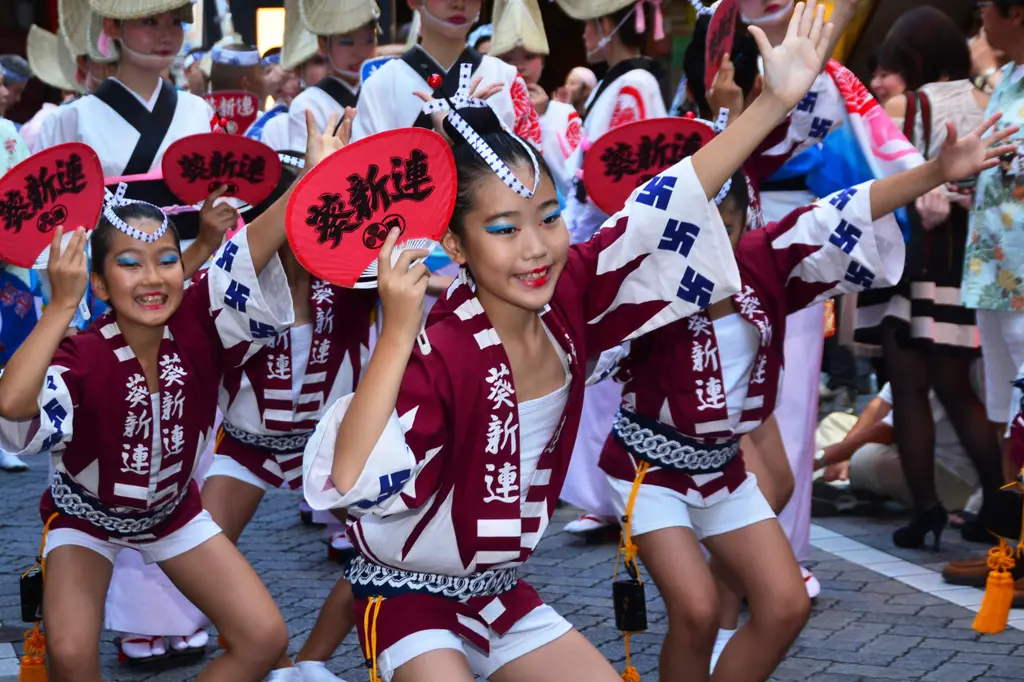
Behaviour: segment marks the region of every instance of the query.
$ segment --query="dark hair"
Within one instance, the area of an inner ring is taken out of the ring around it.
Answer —
[[[105,262],[114,241],[115,233],[119,231],[105,216],[101,214],[100,220],[90,239],[91,245],[91,271],[103,276],[105,272]],[[158,208],[148,204],[135,203],[116,207],[113,211],[122,221],[137,220],[151,220],[159,224],[164,220],[164,213]],[[172,235],[177,251],[181,253],[180,238],[172,219],[168,218],[168,232]]]
[[[883,50],[882,45],[878,45],[869,56],[867,62],[868,73],[872,76],[880,69],[880,60]]]
[[[20,77],[24,80],[29,80],[32,76],[32,71],[27,61],[20,56],[11,54],[0,55],[0,65],[4,69],[12,72]]]
[[[465,215],[475,207],[475,192],[480,183],[495,172],[446,118],[444,122],[445,132],[453,142],[452,153],[456,164],[458,189],[455,206],[449,225],[450,231],[461,237],[464,233]],[[503,128],[497,116],[490,107],[461,108],[457,111],[509,168],[522,164],[532,166],[532,159],[523,142]],[[540,154],[534,150],[533,156],[537,161],[541,174],[552,180],[551,172]]]
[[[627,48],[640,49],[644,47],[645,41],[645,34],[636,32],[636,23],[633,17],[625,18],[634,11],[635,5],[631,3],[625,7],[609,15],[605,15],[602,19],[608,19],[613,26],[621,26],[615,34]],[[642,3],[642,11],[644,11],[645,26],[653,26],[653,18],[654,14],[647,3]]]
[[[880,68],[901,75],[909,90],[916,90],[924,85],[946,79],[961,80],[971,77],[971,55],[966,39],[958,24],[942,11],[930,6],[922,6],[909,11],[900,16],[887,35],[882,45],[878,62]]]
[[[251,66],[243,66],[213,61],[209,81],[212,92],[243,89],[240,84],[242,77],[248,77],[252,81],[262,80],[263,69],[262,62]],[[233,44],[224,46],[222,50],[230,52],[248,52],[257,48],[245,45]],[[253,83],[249,82],[248,89],[253,90]]]
[[[271,47],[264,52],[262,56],[263,60],[276,55],[280,55],[282,51],[282,47]]]
[[[706,96],[709,84],[705,84],[706,44],[711,17],[703,16],[698,19],[684,57],[684,71],[691,95],[703,118],[710,119],[715,118],[715,112],[711,112]],[[738,24],[732,50],[730,54],[735,68],[735,83],[739,86],[745,97],[749,95],[759,74],[758,59],[759,51],[753,38],[743,25]]]
[[[728,204],[728,208],[745,213],[749,208],[750,200],[746,176],[743,170],[737,170],[731,178],[731,184],[729,190],[721,203],[721,206]]]
[[[1007,17],[1009,16],[1010,7],[1024,5],[1024,3],[1020,0],[995,0],[995,5],[1002,16]]]

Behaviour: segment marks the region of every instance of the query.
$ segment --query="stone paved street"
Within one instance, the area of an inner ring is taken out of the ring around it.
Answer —
[[[819,519],[815,543],[846,549],[849,560],[816,548],[810,564],[823,585],[811,621],[773,679],[848,682],[859,680],[921,680],[929,682],[1024,680],[1024,632],[1011,629],[1001,635],[981,638],[971,630],[973,611],[862,567],[854,562],[880,556],[890,570],[901,559],[938,570],[946,559],[965,556],[979,549],[956,541],[950,531],[941,553],[894,550],[888,537],[902,519]],[[297,652],[313,624],[320,605],[339,575],[339,566],[327,562],[325,547],[319,540],[320,531],[299,524],[295,495],[278,491],[268,496],[240,545],[278,601],[291,630],[291,654]],[[615,548],[612,544],[589,546],[560,529],[574,512],[563,508],[524,573],[554,607],[579,628],[620,668],[624,652],[619,634],[613,628],[609,593]],[[45,484],[45,463],[37,459],[27,474],[0,474],[0,516],[3,530],[0,554],[0,623],[19,627],[18,575],[31,564],[38,548],[41,526],[37,511],[39,493]],[[106,680],[164,682],[193,679],[198,667],[130,669],[117,665],[112,633],[103,633],[102,658]],[[646,682],[655,682],[658,648],[666,626],[664,607],[648,583],[650,631],[634,638],[635,661]],[[349,637],[329,664],[332,670],[354,682],[368,679],[354,636]],[[947,592],[964,603],[976,605],[978,594],[971,590]],[[923,586],[938,584],[933,573],[911,581]],[[888,559],[869,547],[894,555]]]

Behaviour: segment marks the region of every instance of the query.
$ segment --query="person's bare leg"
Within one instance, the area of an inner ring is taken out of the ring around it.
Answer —
[[[224,653],[210,663],[198,676],[198,682],[260,682],[284,658],[288,642],[288,631],[282,616],[259,577],[228,537],[218,534],[197,547],[177,557],[160,563],[161,568],[184,595],[214,623],[227,645]]]
[[[300,661],[327,661],[352,629],[355,623],[354,606],[354,599],[350,583],[344,579],[340,579],[328,596],[307,639],[295,660]]]
[[[255,514],[266,492],[262,489],[229,476],[215,475],[205,480],[201,493],[203,507],[220,527],[227,538],[236,544],[242,533]]]
[[[107,558],[85,547],[65,545],[53,549],[46,559],[46,576],[43,600],[43,613],[49,668],[50,682],[102,682],[99,657],[99,641],[103,624],[105,600],[114,567]]]
[[[575,630],[571,630],[557,639],[506,664],[492,674],[489,679],[494,682],[621,682],[621,677],[603,655],[581,634]]]
[[[394,671],[392,682],[474,682],[474,675],[464,654],[460,651],[453,649],[437,649],[417,656]]]
[[[708,679],[712,648],[718,628],[719,611],[715,585],[696,537],[689,528],[671,527],[633,537],[639,549],[639,555],[665,602],[668,614],[668,628],[659,659],[659,679],[663,682],[675,682],[682,680],[701,682]]]
[[[744,464],[748,472],[753,473],[757,479],[758,487],[777,515],[788,501],[793,489],[793,475],[779,437],[778,447],[757,449],[746,437],[742,441]],[[727,575],[727,569],[712,557],[710,564],[712,573],[715,577],[719,597],[720,611],[720,630],[735,631],[738,625],[743,595],[734,593],[731,588],[736,582],[734,577]],[[781,493],[776,488],[776,484],[780,479],[783,487]],[[775,433],[779,433],[776,426]]]
[[[806,623],[810,612],[810,603],[799,568],[789,543],[777,520],[769,519],[738,530],[703,539],[708,550],[728,568],[727,574],[735,577],[739,584],[733,586],[734,591],[746,595],[750,609],[750,618],[730,640],[720,658],[711,679],[715,682],[763,682],[768,679]]]

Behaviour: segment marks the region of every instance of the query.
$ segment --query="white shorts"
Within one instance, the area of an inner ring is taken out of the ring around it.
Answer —
[[[572,629],[572,625],[548,605],[541,605],[516,622],[503,637],[490,630],[490,652],[486,655],[449,630],[434,629],[417,632],[402,639],[378,655],[378,671],[383,682],[391,682],[396,669],[420,655],[439,649],[452,649],[462,652],[466,657],[473,672],[482,679],[487,679],[503,666],[561,637]]]
[[[220,528],[207,511],[203,510],[182,527],[165,537],[156,540],[139,542],[120,540],[103,540],[73,528],[59,528],[49,531],[43,554],[44,558],[57,547],[68,545],[88,548],[105,557],[113,564],[120,551],[126,548],[138,550],[146,564],[158,563],[180,556],[222,532]]]
[[[985,310],[978,309],[976,313],[976,321],[981,335],[985,377],[986,408],[989,420],[996,423],[1005,423],[1013,420],[1020,406],[1013,404],[1013,387],[1011,383],[1024,369],[1024,312]]]
[[[753,473],[747,472],[747,477],[737,489],[727,495],[718,494],[706,499],[693,489],[685,496],[674,490],[656,485],[641,484],[633,507],[632,532],[633,537],[671,527],[681,527],[690,528],[699,540],[737,530],[764,520],[776,518],[775,514],[757,485],[757,479]],[[632,484],[606,475],[606,479],[612,487],[617,516],[622,519],[632,488]]]
[[[223,476],[235,479],[246,483],[256,487],[261,490],[266,491],[270,489],[270,485],[243,466],[231,457],[219,454],[214,454],[212,463],[206,475],[206,479],[216,476]]]

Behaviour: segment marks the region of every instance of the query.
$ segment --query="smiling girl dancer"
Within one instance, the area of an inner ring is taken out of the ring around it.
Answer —
[[[501,91],[486,100],[507,127],[539,148],[541,141],[539,119],[530,99],[526,84],[513,67],[493,57],[480,54],[466,45],[467,35],[479,16],[482,0],[408,0],[410,8],[422,17],[420,32],[421,40],[400,58],[387,62],[363,86],[353,127],[353,141],[378,132],[415,126],[429,128],[433,125],[429,116],[420,112],[422,103],[414,93],[418,91],[434,92],[437,97],[454,95],[459,84],[461,65],[469,64],[475,77],[479,77],[484,87],[500,83]],[[441,85],[436,91],[428,85],[428,79],[435,74],[443,77]]]
[[[215,420],[217,388],[225,368],[238,366],[292,324],[293,314],[285,275],[276,253],[283,246],[286,196],[224,246],[206,278],[185,289],[177,232],[159,208],[144,203],[109,200],[99,226],[93,234],[93,286],[112,308],[86,332],[62,338],[86,285],[85,230],[79,230],[62,253],[60,231],[55,237],[48,262],[54,295],[39,324],[0,380],[0,437],[21,451],[59,450],[60,458],[51,488],[43,495],[42,510],[49,532],[44,548],[46,579],[43,609],[49,643],[49,673],[55,682],[97,682],[101,680],[98,647],[105,596],[116,556],[126,547],[142,551],[147,562],[157,563],[184,594],[212,619],[229,646],[199,674],[201,682],[258,682],[285,652],[288,635],[284,621],[255,572],[203,508],[193,474]],[[323,142],[314,134],[306,155],[312,165],[322,156]],[[123,390],[123,400],[111,402],[111,380]]]
[[[383,680],[471,681],[473,674],[494,680],[616,681],[617,675],[603,657],[517,577],[516,570],[532,554],[554,510],[579,422],[587,360],[627,339],[638,338],[735,293],[732,249],[714,206],[708,202],[805,93],[817,71],[800,67],[826,37],[802,23],[788,44],[765,53],[774,65],[764,96],[707,147],[637,189],[624,209],[589,241],[570,247],[549,173],[527,145],[500,129],[488,108],[460,109],[445,121],[458,171],[459,200],[442,243],[461,268],[459,279],[433,309],[424,337],[417,344],[428,271],[411,263],[425,253],[405,250],[391,268],[392,234],[381,253],[379,285],[385,313],[381,337],[359,389],[330,408],[307,447],[303,485],[313,506],[358,506],[367,512],[349,530],[361,553],[350,570],[365,653]]]
[[[585,22],[584,39],[589,63],[607,63],[608,71],[589,99],[583,121],[582,141],[566,165],[569,175],[573,176],[574,188],[566,198],[566,221],[573,243],[586,241],[609,217],[587,198],[581,175],[585,150],[608,131],[631,122],[668,116],[659,84],[662,68],[657,62],[643,56],[641,51],[649,21],[657,39],[661,24],[660,9],[647,7],[643,1],[627,0],[559,0],[560,7],[571,17]],[[580,430],[562,498],[584,510],[583,516],[565,527],[571,532],[592,532],[612,524],[613,506],[597,462],[621,397],[620,386],[613,382],[604,382],[587,388]]]
[[[615,491],[616,510],[625,519],[623,545],[629,563],[639,553],[668,607],[669,627],[660,657],[660,680],[707,679],[719,616],[715,584],[700,547],[702,542],[723,569],[732,591],[747,596],[751,617],[728,643],[712,679],[747,682],[766,680],[801,630],[809,612],[809,600],[793,553],[753,475],[745,470],[738,437],[756,429],[774,409],[782,371],[782,349],[787,314],[834,295],[898,280],[903,268],[903,238],[891,212],[947,181],[992,165],[1006,147],[988,149],[1010,135],[1004,131],[982,142],[980,137],[994,124],[994,119],[958,142],[951,138],[939,160],[912,171],[847,189],[745,236],[747,192],[742,174],[736,176],[722,209],[734,241],[743,289],[736,296],[634,342],[619,374],[625,382],[623,403],[600,463]],[[769,56],[769,43],[760,29],[753,30],[764,58],[765,79],[770,88],[782,67],[790,78],[813,77],[821,64],[811,52],[799,63],[782,64]],[[816,2],[796,5],[789,31],[810,24]],[[823,36],[817,57],[824,56],[828,40]],[[824,8],[819,7],[814,27],[820,24]]]
[[[161,75],[171,65],[184,39],[182,22],[193,20],[190,0],[61,0],[68,35],[84,36],[89,54],[112,63],[116,73],[97,87],[94,94],[64,107],[52,126],[45,125],[40,139],[45,147],[72,141],[87,143],[99,155],[105,178],[138,175],[159,171],[164,151],[174,142],[190,135],[209,132],[213,111],[202,98],[176,90]],[[131,551],[118,554],[105,614],[105,627],[118,632],[119,657],[125,662],[140,662],[173,654],[199,654],[207,644],[206,617],[178,592],[157,566],[144,564],[140,554]],[[201,234],[187,234],[183,240],[182,267],[187,278],[194,274],[219,246],[222,232],[203,230]],[[228,205],[213,207],[220,220],[230,221],[236,214]],[[83,329],[91,320],[78,320],[76,326]],[[98,292],[90,291],[89,300],[99,300]],[[101,301],[94,307],[104,309]]]

